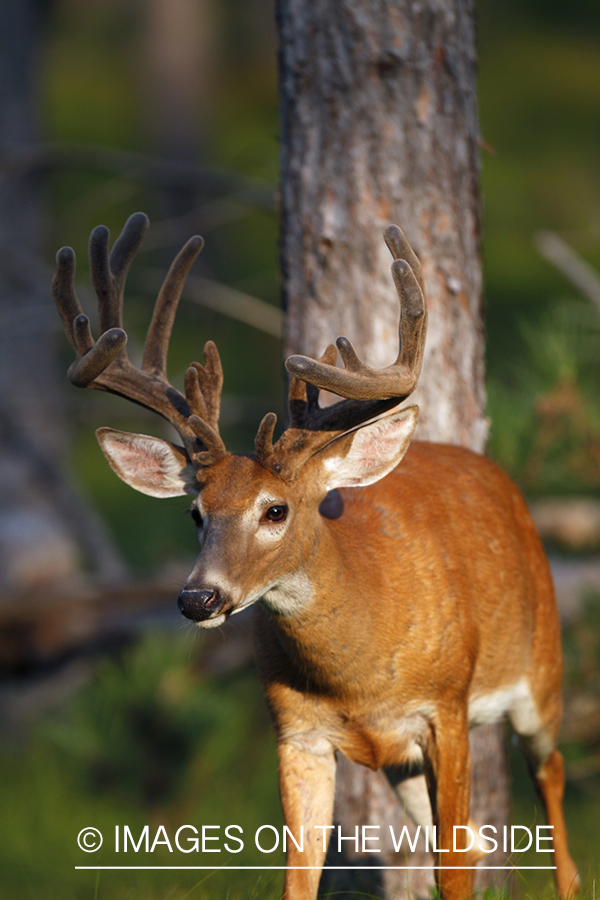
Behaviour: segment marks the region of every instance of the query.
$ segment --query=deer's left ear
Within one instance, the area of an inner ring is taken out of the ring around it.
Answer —
[[[316,457],[322,456],[322,478],[327,491],[337,488],[365,486],[376,482],[393,470],[405,455],[416,426],[419,411],[416,405],[383,416],[374,421],[342,435],[324,447]]]

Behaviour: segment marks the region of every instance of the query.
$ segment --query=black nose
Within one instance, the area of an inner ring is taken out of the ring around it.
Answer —
[[[212,590],[208,589],[202,590],[187,590],[183,589],[179,595],[178,600],[178,606],[183,615],[189,619],[197,622],[205,620],[215,613],[219,612],[223,605],[223,602],[217,589]]]

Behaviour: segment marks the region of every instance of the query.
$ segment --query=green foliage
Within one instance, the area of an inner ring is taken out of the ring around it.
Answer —
[[[523,319],[518,323],[522,355],[519,361],[507,360],[500,373],[488,379],[488,407],[491,415],[490,452],[530,493],[573,493],[600,489],[600,318],[594,308],[580,301],[566,300],[551,304],[534,322]]]
[[[600,700],[600,598],[597,593],[590,592],[584,599],[582,613],[564,628],[564,647],[566,667],[566,684],[572,689],[593,691]]]
[[[565,279],[537,254],[533,238],[539,229],[555,229],[596,268],[600,268],[599,218],[600,186],[594,152],[600,138],[600,35],[598,10],[589,4],[539,3],[535,0],[497,4],[481,0],[479,8],[479,97],[482,135],[493,151],[482,150],[482,186],[484,201],[484,272],[487,309],[489,411],[492,421],[490,451],[529,492],[571,493],[598,489],[598,462],[591,451],[598,434],[598,326],[596,311],[557,299],[565,294]],[[565,409],[550,425],[540,408],[540,401],[560,393],[561,387],[570,386],[570,397],[563,400],[589,419],[586,427]]]
[[[265,857],[256,851],[252,837],[259,824],[281,825],[276,773],[277,767],[274,740],[263,697],[254,674],[242,670],[229,677],[208,676],[203,670],[199,642],[186,635],[150,634],[121,658],[101,661],[87,685],[64,709],[43,717],[27,747],[4,752],[1,761],[5,784],[0,799],[0,863],[3,873],[0,898],[94,898],[96,872],[75,872],[75,865],[265,865]],[[227,873],[195,872],[100,872],[97,898],[170,898],[226,896],[280,897],[281,873],[235,872]],[[148,823],[151,843],[159,825],[163,825],[173,845],[176,830],[182,824],[222,826],[234,823],[243,826],[246,848],[239,857],[226,852],[221,841],[219,855],[171,853],[165,848],[126,856],[112,852],[115,825],[128,825],[136,841]],[[104,834],[104,845],[98,853],[90,856],[77,849],[76,839],[80,829],[93,825]],[[267,864],[281,864],[281,860],[268,857]]]
[[[100,664],[93,683],[72,705],[68,716],[49,723],[46,729],[49,739],[66,754],[93,792],[108,793],[132,805],[150,806],[170,800],[189,777],[189,768],[196,753],[202,754],[206,780],[227,772],[242,748],[252,744],[257,703],[252,684],[244,679],[230,684],[226,680],[205,679],[192,660],[192,645],[188,641],[157,634],[147,637],[142,649],[129,654],[120,665],[109,659]],[[234,699],[234,708],[227,705]],[[264,716],[259,717],[264,727]]]

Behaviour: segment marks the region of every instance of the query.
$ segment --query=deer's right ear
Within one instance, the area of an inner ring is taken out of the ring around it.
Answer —
[[[160,498],[165,498],[190,494],[197,495],[199,488],[195,471],[184,449],[164,440],[146,435],[130,433],[105,427],[97,429],[96,434],[101,447],[113,471],[127,484],[143,494]]]

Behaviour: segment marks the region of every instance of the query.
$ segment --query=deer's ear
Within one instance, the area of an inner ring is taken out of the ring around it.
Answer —
[[[404,457],[415,429],[419,411],[417,406],[412,406],[390,414],[388,413],[372,422],[344,434],[327,445],[317,456],[322,456],[322,477],[327,491],[337,488],[365,486],[376,482],[393,470]]]
[[[167,441],[150,436],[130,433],[105,427],[97,429],[96,434],[101,447],[113,471],[127,484],[140,492],[154,497],[165,498],[190,494],[197,495],[199,488],[195,471],[185,450]]]

